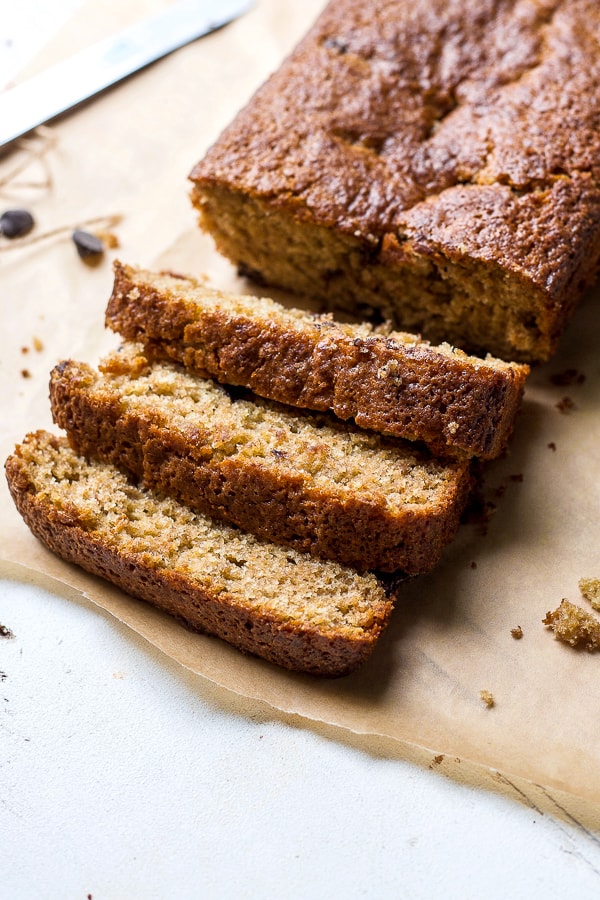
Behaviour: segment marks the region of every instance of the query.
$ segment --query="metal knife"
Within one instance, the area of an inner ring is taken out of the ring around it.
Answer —
[[[5,145],[146,66],[188,43],[223,26],[246,11],[253,5],[251,0],[181,0],[154,15],[105,40],[101,41],[14,87],[0,94],[0,148]]]

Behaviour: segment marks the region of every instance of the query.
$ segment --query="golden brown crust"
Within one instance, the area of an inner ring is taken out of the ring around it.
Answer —
[[[39,432],[28,436],[9,458],[5,467],[10,491],[18,510],[33,534],[57,555],[115,584],[133,596],[146,601],[180,619],[193,629],[219,637],[244,652],[260,656],[282,667],[314,675],[336,677],[347,674],[365,662],[388,621],[392,606],[381,590],[373,590],[371,622],[351,635],[299,621],[243,606],[224,590],[218,579],[213,582],[194,582],[183,569],[160,567],[153,561],[151,544],[147,553],[127,552],[105,533],[100,533],[87,520],[87,512],[78,508],[76,500],[59,508],[36,481],[35,473],[23,450],[28,444],[48,441],[56,447],[64,445],[63,440]],[[269,573],[258,571],[256,575],[257,590],[260,591],[261,578],[269,577]]]
[[[284,439],[275,450],[260,443],[247,428],[234,435],[226,424],[228,449],[223,450],[222,424],[226,421],[229,400],[224,391],[212,391],[204,403],[210,411],[208,421],[177,422],[154,402],[142,409],[109,380],[102,381],[89,366],[69,361],[57,365],[51,374],[50,397],[54,421],[65,430],[77,452],[102,459],[143,480],[145,485],[215,518],[232,523],[261,537],[362,570],[404,571],[412,575],[430,571],[456,533],[471,483],[467,462],[429,463],[428,454],[404,443],[375,440],[381,451],[380,467],[389,467],[388,453],[398,467],[397,493],[402,494],[404,476],[409,486],[416,477],[439,484],[426,501],[416,501],[406,488],[406,499],[392,503],[358,485],[351,490],[339,488],[334,478],[317,481],[303,459],[282,460],[294,451]],[[283,435],[300,427],[308,429],[314,448],[327,439],[322,425],[335,426],[334,420],[323,417],[317,422],[281,408],[264,405],[274,419],[271,427]],[[135,362],[114,361],[128,381],[135,380]],[[335,425],[340,438],[360,431]],[[200,411],[204,402],[198,399],[192,407]],[[179,393],[190,388],[181,382]]]
[[[378,309],[408,330],[421,330],[427,338],[482,348],[507,359],[548,359],[581,293],[597,274],[600,256],[600,98],[597,88],[600,54],[596,37],[600,16],[597,0],[504,0],[474,4],[431,0],[397,3],[386,0],[332,0],[311,31],[192,171],[193,201],[222,253],[262,280],[347,309]]]
[[[302,408],[333,411],[341,420],[353,419],[360,427],[427,443],[433,452],[495,458],[506,448],[521,402],[528,368],[495,360],[483,361],[420,341],[418,336],[377,334],[361,326],[340,325],[328,317],[297,317],[274,303],[267,313],[246,297],[242,308],[232,309],[236,302],[189,279],[156,275],[116,262],[114,288],[107,309],[107,323],[127,339],[142,341],[152,356],[175,359],[193,371],[210,376],[225,384],[245,385],[261,396]]]

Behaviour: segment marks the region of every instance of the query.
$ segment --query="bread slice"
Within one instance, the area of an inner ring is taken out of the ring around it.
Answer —
[[[367,432],[323,414],[307,414],[260,399],[237,397],[212,380],[193,375],[173,363],[149,363],[139,345],[127,344],[101,362],[100,373],[79,362],[63,361],[51,373],[50,393],[53,416],[79,452],[111,462],[151,488],[171,496],[204,513],[231,522],[264,538],[356,567],[417,574],[432,569],[457,530],[470,485],[468,460],[438,461],[422,447]]]
[[[57,555],[121,587],[125,591],[172,614],[192,628],[221,638],[240,650],[257,655],[286,668],[321,676],[342,676],[365,662],[389,618],[393,604],[374,574],[360,575],[338,564],[265,543],[232,527],[214,522],[176,502],[129,483],[124,475],[109,464],[88,462],[73,451],[65,439],[41,431],[27,436],[5,463],[8,484],[18,510],[35,536]]]
[[[410,2],[331,0],[309,33],[219,137],[191,173],[192,200],[220,252],[259,283],[272,285],[363,316],[376,314],[429,339],[523,361],[548,360],[585,287],[593,282],[600,263],[600,93],[598,86],[600,11],[598,0],[502,0],[497,2],[414,0]]]
[[[435,453],[452,453],[489,459],[499,455],[507,445],[521,403],[528,367],[488,357],[484,360],[469,356],[445,344],[435,347],[409,333],[377,333],[367,324],[346,324],[296,309],[288,309],[269,299],[232,295],[207,288],[194,279],[163,273],[157,274],[116,263],[114,289],[107,308],[107,324],[127,339],[144,342],[148,353],[180,362],[192,370],[231,384],[248,386],[258,395],[303,408],[332,411],[343,420],[353,419],[359,426],[412,440],[424,440]]]

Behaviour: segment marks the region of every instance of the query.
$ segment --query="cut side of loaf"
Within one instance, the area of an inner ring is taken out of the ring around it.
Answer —
[[[393,605],[378,580],[372,574],[360,575],[342,566],[260,541],[227,525],[218,524],[176,502],[129,483],[124,475],[108,464],[88,462],[73,451],[66,440],[42,431],[27,436],[5,463],[8,484],[18,510],[34,535],[57,555],[119,586],[125,591],[174,615],[192,628],[221,638],[237,648],[293,670],[330,677],[347,674],[365,662],[388,620]]]
[[[196,510],[232,523],[263,538],[364,570],[403,571],[412,575],[430,570],[439,560],[443,550],[456,533],[471,483],[468,460],[439,461],[422,447],[362,430],[325,414],[303,413],[268,401],[237,396],[212,380],[196,377],[174,363],[149,362],[139,345],[127,344],[101,362],[100,371],[73,361],[62,362],[51,372],[50,395],[54,419],[80,453],[109,461],[156,491],[173,496]]]
[[[492,358],[478,359],[446,345],[432,346],[415,335],[397,332],[379,333],[367,324],[349,324],[296,309],[289,309],[269,299],[228,294],[206,287],[193,278],[151,272],[116,263],[114,287],[106,312],[106,323],[126,339],[143,342],[153,357],[173,359],[195,372],[208,375],[223,383],[246,386],[261,396],[302,408],[320,411],[332,410],[342,420],[353,420],[360,427],[428,444],[434,453],[496,458],[506,447],[520,407],[529,367]]]
[[[204,229],[212,236],[219,251],[253,279],[362,316],[377,315],[430,340],[520,361],[548,360],[584,289],[594,281],[600,261],[600,95],[598,88],[600,7],[597,0],[500,0],[496,2],[416,0],[410,2],[331,0],[309,33],[230,124],[191,172],[192,200]]]

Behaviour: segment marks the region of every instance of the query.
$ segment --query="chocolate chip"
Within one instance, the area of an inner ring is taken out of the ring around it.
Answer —
[[[6,237],[11,239],[24,236],[31,231],[35,223],[32,215],[26,209],[11,209],[4,212],[0,217],[0,233]]]
[[[80,257],[85,260],[91,262],[96,261],[104,254],[104,246],[101,240],[95,235],[80,229],[73,231],[72,237]]]

